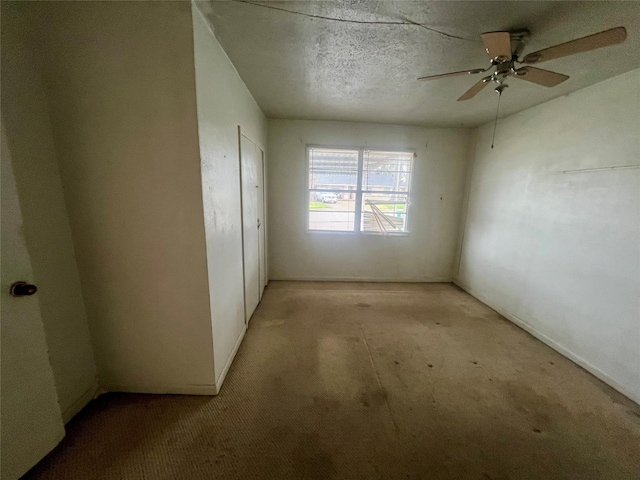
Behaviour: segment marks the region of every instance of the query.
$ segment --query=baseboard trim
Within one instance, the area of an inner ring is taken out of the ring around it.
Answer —
[[[458,280],[454,279],[453,283],[501,315],[536,338],[572,361],[634,402],[640,404],[640,396],[630,391],[623,385],[591,363],[541,332],[527,322],[513,314],[512,314],[490,300],[480,293],[468,286]]]
[[[86,406],[93,398],[99,387],[97,383],[95,383],[83,393],[68,407],[62,412],[62,419],[64,424],[66,424]]]
[[[247,326],[246,323],[243,327],[241,332],[227,361],[219,377],[215,383],[215,395],[217,395],[220,391],[229,369],[235,357],[244,337],[247,330]]]
[[[216,395],[217,393],[215,385],[203,384],[201,385],[169,385],[165,386],[159,385],[150,386],[112,385],[107,385],[101,386],[105,391],[110,392],[136,393],[151,394],[171,394],[194,395]]]
[[[452,283],[452,277],[445,277],[413,278],[376,277],[344,277],[340,276],[336,277],[330,276],[312,276],[308,277],[304,276],[281,276],[279,277],[273,277],[269,280],[278,281],[304,281],[309,282],[313,281],[324,282],[356,282],[379,283]]]

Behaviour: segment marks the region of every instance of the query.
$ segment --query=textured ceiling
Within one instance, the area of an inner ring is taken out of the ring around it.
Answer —
[[[436,126],[474,126],[492,120],[498,96],[488,87],[475,98],[465,102],[455,100],[481,77],[463,76],[427,82],[415,81],[420,76],[485,66],[489,63],[480,38],[480,32],[527,28],[532,32],[525,53],[622,25],[628,29],[628,39],[623,44],[543,63],[539,67],[570,75],[570,79],[556,87],[548,88],[512,78],[501,102],[500,118],[636,68],[640,67],[640,2],[545,2],[387,1],[343,0],[339,1],[275,1],[263,2],[225,1],[198,2],[199,7],[213,27],[217,37],[267,117],[325,120],[336,120]]]

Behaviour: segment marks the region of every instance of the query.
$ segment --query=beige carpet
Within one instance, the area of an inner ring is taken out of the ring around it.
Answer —
[[[640,479],[640,408],[456,287],[448,284],[361,284],[272,282],[266,291],[219,397],[107,394],[94,401],[68,425],[67,439],[29,474],[28,478],[75,479],[490,479]]]

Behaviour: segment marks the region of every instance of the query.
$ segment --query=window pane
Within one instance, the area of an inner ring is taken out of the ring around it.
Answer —
[[[363,176],[363,183],[362,188],[366,191],[382,191],[409,192],[413,154],[404,152],[364,151]]]
[[[312,148],[309,152],[309,187],[312,189],[325,189],[334,191],[339,190],[355,190],[357,187],[358,163],[358,151],[333,149],[324,149]]]
[[[309,201],[309,230],[315,230],[338,231],[353,231],[355,224],[355,192],[351,193],[337,192],[311,191]]]
[[[366,232],[391,233],[401,233],[407,231],[407,221],[408,195],[404,194],[398,194],[376,193],[369,194],[365,193],[363,199],[361,226],[361,231]]]

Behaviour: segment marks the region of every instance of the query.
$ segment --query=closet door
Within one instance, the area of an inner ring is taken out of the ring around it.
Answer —
[[[40,313],[37,294],[30,287],[24,286],[13,289],[13,293],[21,296],[11,295],[12,285],[20,281],[29,283],[33,281],[31,261],[23,235],[21,211],[6,138],[2,129],[1,201],[2,205],[1,240],[2,266],[1,298],[2,308],[0,337],[1,341],[2,386],[1,391],[1,453],[2,479],[10,480],[19,478],[57,445],[65,434],[51,367],[49,361],[44,329]]]
[[[248,323],[260,300],[260,248],[259,235],[261,224],[259,213],[259,197],[261,190],[258,177],[259,172],[256,152],[257,148],[253,142],[240,132],[241,199],[242,208],[244,285],[245,313],[245,322]]]
[[[259,254],[259,291],[261,299],[267,281],[266,268],[266,233],[265,186],[264,152],[256,145],[256,164],[258,173],[257,177],[258,181],[258,213],[259,225],[258,232]]]

